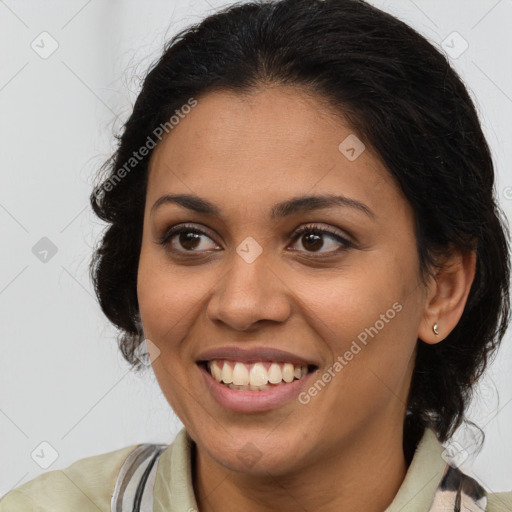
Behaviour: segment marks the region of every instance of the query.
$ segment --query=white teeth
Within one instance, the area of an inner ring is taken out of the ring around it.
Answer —
[[[250,382],[250,386],[262,386],[268,383],[268,375],[266,370],[262,363],[255,363],[252,367],[249,374]]]
[[[283,380],[282,377],[281,367],[276,363],[272,363],[270,366],[268,373],[268,381],[273,384],[277,384],[281,382]]]
[[[232,389],[240,390],[263,391],[261,390],[271,389],[277,385],[281,385],[286,383],[290,383],[307,375],[308,369],[306,365],[300,365],[296,366],[291,363],[280,363],[272,362],[267,370],[264,363],[262,362],[247,364],[241,362],[223,361],[212,360],[208,362],[207,366],[211,374],[217,381],[225,384]]]
[[[219,367],[218,363],[216,361],[212,361],[209,366],[212,374],[215,379],[220,382],[222,379],[222,371]]]
[[[232,380],[233,384],[242,386],[243,385],[249,385],[249,372],[245,364],[240,362],[236,362],[233,371],[232,376]]]
[[[233,371],[230,365],[224,362],[221,375],[221,379],[224,383],[228,384],[233,382]]]
[[[287,363],[286,362],[283,366],[282,374],[283,376],[283,380],[288,383],[292,382],[294,379],[294,368],[293,364]]]
[[[257,386],[250,386],[252,385],[246,386],[239,386],[232,384],[226,384],[227,387],[234,390],[244,390],[259,391],[263,391],[269,389],[271,389],[276,386],[273,386],[269,385]]]

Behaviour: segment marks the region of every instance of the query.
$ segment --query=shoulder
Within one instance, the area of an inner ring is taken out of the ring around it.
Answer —
[[[81,512],[94,512],[110,510],[111,496],[121,467],[130,454],[140,445],[133,445],[121,449],[81,459],[62,470],[49,471],[20,486],[9,492],[0,499],[0,512],[22,512],[36,511],[41,512],[50,511],[54,512],[67,511],[72,508]]]
[[[449,504],[448,510],[479,510],[487,512],[512,512],[512,492],[502,492],[492,493],[486,490],[484,486],[474,478],[463,472],[456,467],[448,466],[444,477],[440,485],[436,494],[436,499],[439,498],[439,505],[444,505]],[[434,512],[438,509],[434,507]]]
[[[496,493],[488,493],[487,496],[488,498],[486,512],[508,512],[512,511],[512,492],[500,492]]]
[[[444,476],[436,493],[434,504],[440,506],[439,510],[444,509],[451,510],[479,510],[487,512],[512,512],[512,492],[500,492],[492,493],[486,490],[482,483],[455,467],[448,465]],[[439,509],[434,506],[433,512]],[[449,505],[446,509],[441,506]]]

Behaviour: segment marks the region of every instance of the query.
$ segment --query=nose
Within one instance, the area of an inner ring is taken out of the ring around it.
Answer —
[[[289,288],[270,264],[265,254],[261,254],[258,258],[250,263],[243,259],[238,253],[234,253],[230,266],[216,285],[207,306],[207,315],[211,321],[224,324],[239,331],[249,331],[267,321],[279,323],[285,322],[289,318],[291,311]]]

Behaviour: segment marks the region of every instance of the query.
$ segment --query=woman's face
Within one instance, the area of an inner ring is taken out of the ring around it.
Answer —
[[[155,149],[150,163],[138,281],[138,299],[146,338],[161,351],[151,364],[164,395],[206,458],[225,467],[241,472],[284,474],[337,455],[367,438],[377,439],[384,431],[401,433],[419,328],[422,321],[426,296],[420,281],[412,209],[374,152],[361,144],[348,126],[295,88],[277,87],[256,92],[247,97],[219,91],[204,96]],[[184,233],[171,235],[163,245],[158,243],[173,226],[186,226]],[[232,380],[245,388],[233,389],[217,379]],[[191,196],[173,201],[171,195]],[[205,367],[211,363],[214,378]]]

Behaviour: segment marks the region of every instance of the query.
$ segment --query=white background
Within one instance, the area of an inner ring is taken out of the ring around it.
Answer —
[[[130,112],[148,64],[158,56],[163,43],[179,29],[200,19],[224,3],[213,0],[177,1],[23,1],[6,0],[0,3],[0,162],[1,176],[0,199],[1,259],[0,276],[1,353],[0,364],[0,496],[45,471],[30,455],[45,440],[59,455],[48,470],[63,469],[78,459],[143,442],[171,442],[181,426],[162,394],[151,371],[136,377],[122,358],[115,343],[115,332],[103,315],[93,294],[87,268],[95,242],[104,226],[94,216],[87,203],[94,175],[114,147],[112,133],[118,130]],[[472,92],[495,159],[498,176],[497,192],[508,216],[512,219],[512,195],[505,192],[512,183],[512,66],[512,0],[426,0],[372,1],[375,5],[407,22],[438,45],[456,30],[470,46],[452,63]],[[487,440],[479,456],[468,459],[462,467],[492,491],[512,490],[512,342],[508,334],[494,363],[479,387],[469,417],[485,430]],[[58,44],[58,49],[44,60],[30,46],[46,30]],[[40,238],[47,237],[56,245],[57,253],[44,264],[31,251]],[[464,447],[463,431],[454,438]]]

